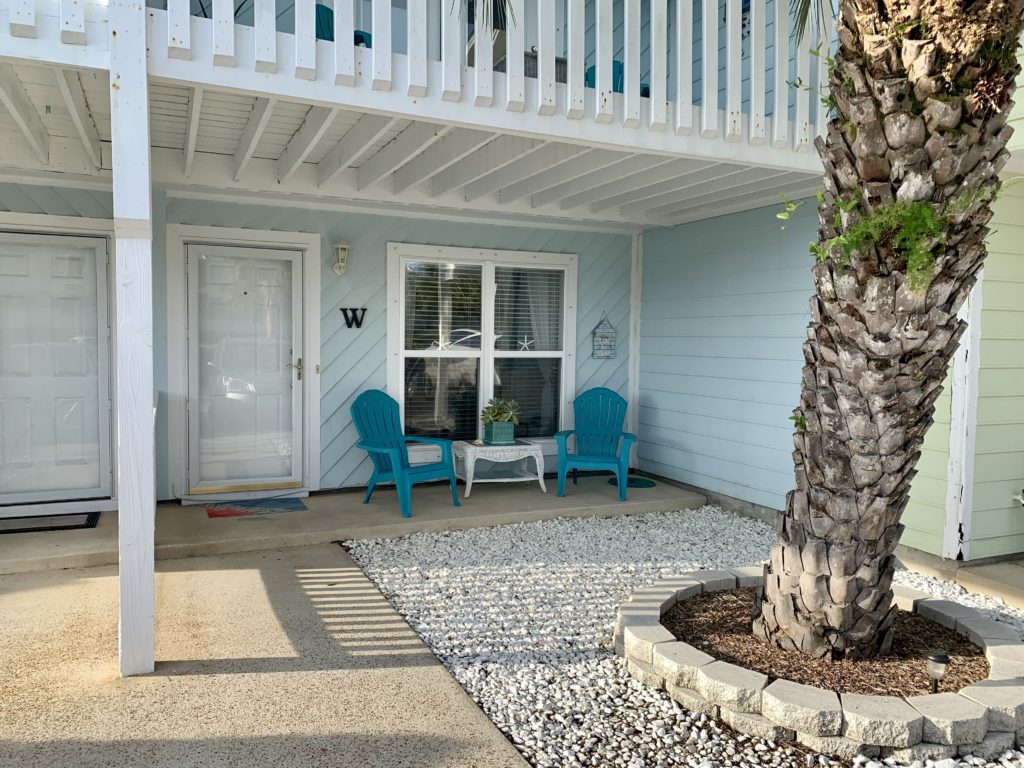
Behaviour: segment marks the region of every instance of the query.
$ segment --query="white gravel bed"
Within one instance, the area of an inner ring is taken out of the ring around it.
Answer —
[[[611,766],[662,768],[673,766],[771,766],[803,768],[811,763],[830,764],[826,757],[807,756],[792,746],[739,735],[707,717],[686,712],[662,692],[646,688],[627,675],[624,661],[608,649],[616,609],[633,590],[685,570],[759,564],[766,559],[775,534],[769,525],[706,505],[702,509],[605,518],[577,518],[454,532],[416,534],[396,539],[346,541],[350,554],[492,720],[533,765],[554,767]],[[956,585],[901,571],[896,581],[979,609],[1024,631],[1024,614],[995,599],[968,593]],[[991,766],[1023,766],[1020,753],[1010,754]],[[940,762],[940,768],[952,768],[958,761]],[[960,765],[986,765],[980,760]]]

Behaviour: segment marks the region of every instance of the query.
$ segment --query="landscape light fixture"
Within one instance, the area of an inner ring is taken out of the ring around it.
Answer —
[[[927,656],[927,673],[931,681],[931,693],[938,693],[938,685],[945,675],[950,659],[948,655],[945,651],[936,649],[929,652]]]

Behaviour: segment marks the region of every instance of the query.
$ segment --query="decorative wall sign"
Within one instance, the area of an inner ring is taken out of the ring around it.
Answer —
[[[599,359],[611,359],[616,357],[616,343],[617,333],[615,329],[609,321],[606,313],[603,313],[601,320],[592,332],[592,341],[593,345],[592,354],[592,358]]]
[[[365,308],[340,308],[344,317],[345,323],[347,328],[361,328],[367,309]]]

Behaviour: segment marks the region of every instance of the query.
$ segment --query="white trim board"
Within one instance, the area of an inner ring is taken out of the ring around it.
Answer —
[[[644,237],[643,232],[633,235],[630,295],[628,366],[627,419],[627,431],[637,434],[639,425],[641,313],[642,290],[643,254]],[[633,450],[629,465],[635,469],[638,465],[637,452]]]
[[[168,224],[166,239],[167,279],[168,442],[169,446],[168,462],[172,498],[189,499],[186,466],[187,393],[188,389],[187,369],[185,244],[196,243],[294,249],[302,251],[304,362],[305,369],[303,398],[305,463],[303,473],[303,487],[294,493],[319,490],[320,486],[320,294],[321,238],[319,234],[174,224]],[[202,496],[207,500],[217,497]]]

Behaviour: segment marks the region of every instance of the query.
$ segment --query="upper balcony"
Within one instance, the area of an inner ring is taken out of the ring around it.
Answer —
[[[719,177],[735,177],[719,191],[719,201],[763,191],[795,194],[812,189],[821,168],[812,144],[826,117],[817,93],[826,67],[815,53],[828,32],[813,29],[798,46],[786,0],[510,0],[510,17],[495,13],[491,24],[453,0],[148,0],[148,73],[155,88],[180,94],[185,103],[173,118],[204,127],[196,97],[202,93],[246,100],[251,113],[266,99],[322,116],[317,141],[330,132],[329,120],[344,115],[351,127],[365,114],[389,119],[388,130],[375,132],[374,140],[393,141],[402,128],[419,125],[437,128],[424,140],[437,141],[456,129],[473,144],[459,153],[460,134],[448,137],[450,164],[481,150],[488,139],[500,135],[531,149],[543,141],[562,163],[585,151],[570,164],[609,183],[615,180],[608,168],[616,163],[624,176],[654,168],[665,193],[673,178],[667,165],[672,160],[714,185]],[[66,69],[108,70],[106,6],[94,0],[0,0],[0,20],[6,5],[9,23],[0,22],[0,58]],[[671,223],[694,216],[650,215],[639,197],[621,218],[642,223]],[[155,148],[166,116],[150,108]],[[546,193],[540,199],[558,204],[557,195]],[[188,125],[181,149],[189,152]],[[328,169],[320,168],[318,188]]]

